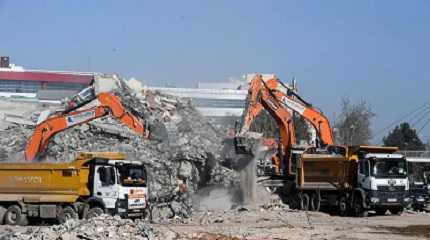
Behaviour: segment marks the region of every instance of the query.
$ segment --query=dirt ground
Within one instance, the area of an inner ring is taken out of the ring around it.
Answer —
[[[123,239],[154,240],[264,240],[272,239],[279,240],[306,240],[310,239],[341,240],[365,240],[370,239],[374,240],[383,239],[395,240],[412,239],[430,239],[430,214],[420,213],[404,213],[400,216],[395,215],[375,216],[359,218],[332,216],[326,213],[297,211],[280,208],[272,209],[248,210],[244,209],[227,211],[203,211],[195,213],[191,219],[180,219],[164,224],[151,224],[146,221],[137,220],[134,222],[130,220],[104,215],[92,220],[70,221],[62,225],[4,226],[0,226],[0,240],[12,239],[25,240],[78,240],[82,239],[93,240],[108,239],[112,240]]]
[[[404,239],[430,239],[430,215],[421,213],[414,214],[404,213],[400,216],[396,215],[372,216],[365,218],[341,217],[318,212],[307,212],[287,210],[260,210],[258,211],[226,212],[205,212],[199,213],[186,224],[172,224],[164,225],[156,224],[152,227],[160,232],[160,239],[227,240],[238,240],[240,239],[259,240],[270,239],[287,240],[301,239],[299,240],[314,239],[348,239],[352,240],[365,239],[387,239],[391,240]]]

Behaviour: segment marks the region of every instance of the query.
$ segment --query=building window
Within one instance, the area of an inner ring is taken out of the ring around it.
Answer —
[[[192,98],[192,102],[198,107],[204,107],[223,108],[244,108],[245,104],[245,100],[229,99],[218,99],[200,98]]]
[[[0,79],[0,92],[5,92],[28,93],[37,93],[40,89],[57,90],[74,90],[78,91],[86,87],[86,84],[72,83],[49,82],[37,81],[15,80],[4,80]]]

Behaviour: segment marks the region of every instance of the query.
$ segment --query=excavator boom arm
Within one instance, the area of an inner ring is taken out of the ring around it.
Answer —
[[[240,130],[235,136],[236,148],[240,152],[248,152],[243,150],[241,150],[250,146],[239,146],[243,149],[238,149],[238,143],[238,139],[243,138],[249,130],[252,123],[263,109],[267,110],[271,116],[275,119],[279,126],[280,138],[283,146],[287,146],[295,143],[295,135],[293,123],[290,113],[284,108],[283,108],[271,93],[265,90],[264,82],[258,74],[250,84],[250,86],[247,98],[247,104],[245,108],[244,116]]]
[[[100,93],[97,97],[100,104],[97,106],[81,111],[75,111],[64,114],[56,115],[49,118],[37,125],[25,148],[25,157],[26,161],[32,161],[37,157],[39,153],[45,150],[51,138],[56,134],[69,128],[86,123],[98,118],[105,116],[110,113],[121,122],[140,135],[148,136],[147,130],[145,132],[145,127],[139,120],[139,119],[129,112],[125,110],[118,97],[110,93]]]
[[[256,75],[250,83],[249,90],[247,98],[247,102],[243,116],[241,129],[235,137],[235,143],[236,151],[240,153],[246,153],[250,151],[249,146],[241,143],[238,147],[238,143],[245,142],[242,138],[246,138],[246,133],[249,131],[251,124],[263,109],[267,110],[270,114],[278,123],[280,136],[280,148],[276,157],[283,159],[274,164],[278,166],[281,162],[287,164],[282,169],[289,173],[293,172],[290,156],[292,146],[296,144],[294,125],[290,111],[293,111],[300,115],[313,125],[316,130],[323,145],[334,145],[333,136],[329,121],[324,115],[310,104],[304,101],[300,96],[295,93],[293,89],[279,81],[276,77],[264,80],[261,75]],[[277,166],[280,170],[282,167]]]
[[[112,94],[108,93],[100,93],[97,98],[101,105],[109,108],[111,114],[121,122],[140,135],[144,135],[147,138],[149,138],[149,131],[146,131],[145,125],[134,115],[131,112],[127,111],[121,102],[120,98]]]
[[[262,91],[266,91],[270,93],[275,99],[285,107],[292,110],[300,115],[313,125],[317,132],[323,145],[333,145],[334,141],[330,124],[328,118],[321,112],[301,98],[294,90],[288,86],[284,84],[277,78],[273,78],[263,82],[264,88]]]
[[[324,114],[317,110],[312,106],[292,98],[292,97],[282,93],[277,96],[285,106],[289,108],[296,112],[303,117],[312,124],[317,131],[324,145],[333,145],[334,143],[331,127],[328,118]]]

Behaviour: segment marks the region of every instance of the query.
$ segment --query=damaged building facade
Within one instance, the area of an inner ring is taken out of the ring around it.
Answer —
[[[0,71],[0,97],[8,97],[23,98],[27,100],[33,100],[37,99],[42,100],[57,100],[60,96],[64,97],[75,93],[90,85],[93,79],[94,73],[62,71],[34,70],[28,70],[21,66],[10,63],[9,57],[2,56],[1,58]]]

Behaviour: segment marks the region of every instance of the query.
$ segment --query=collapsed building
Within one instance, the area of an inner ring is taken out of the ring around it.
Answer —
[[[178,185],[186,185],[186,193],[193,193],[199,189],[211,185],[233,186],[238,181],[237,174],[232,170],[221,165],[223,157],[222,151],[227,129],[219,126],[215,127],[195,109],[192,102],[188,99],[180,98],[149,90],[135,82],[128,83],[119,78],[118,85],[113,92],[120,97],[124,106],[143,119],[152,131],[157,132],[157,137],[150,140],[132,133],[129,129],[116,120],[108,115],[85,124],[73,127],[60,132],[51,139],[47,148],[39,157],[38,161],[52,161],[61,162],[73,160],[77,151],[115,151],[126,152],[130,158],[139,160],[145,163],[149,175],[150,193],[150,199],[155,202],[172,201],[174,193],[178,192]],[[33,103],[33,105],[22,109],[21,115],[15,114],[14,120],[3,118],[1,122],[2,127],[0,133],[0,161],[23,161],[25,146],[35,127],[48,110],[51,114],[65,107]]]

